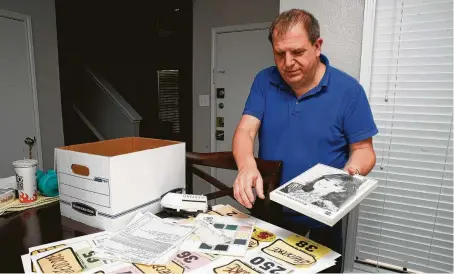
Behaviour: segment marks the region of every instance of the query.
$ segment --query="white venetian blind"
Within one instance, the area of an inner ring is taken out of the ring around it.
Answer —
[[[179,114],[180,110],[179,102],[180,98],[179,79],[179,70],[157,70],[158,80],[158,97],[159,117],[160,121],[170,123],[172,124],[172,133],[180,133],[180,118]]]
[[[453,149],[451,144],[453,139],[453,1],[433,0],[377,0],[369,99],[379,133],[374,139],[374,146],[377,157],[377,163],[370,176],[379,179],[379,187],[360,206],[360,211],[357,235],[356,252],[358,259],[383,264],[390,264],[405,269],[426,272],[453,272]]]

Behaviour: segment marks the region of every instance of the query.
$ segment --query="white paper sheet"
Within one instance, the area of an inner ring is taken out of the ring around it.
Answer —
[[[25,255],[21,255],[21,259],[24,271],[24,273],[32,273],[31,269],[31,265],[30,256],[29,254],[23,254]]]
[[[114,234],[114,235],[102,243],[96,250],[100,254],[96,255],[102,257],[106,255],[117,258],[121,261],[132,262],[150,265],[155,263],[161,257],[177,247],[187,236],[193,232],[194,228],[166,222],[148,211],[144,215],[130,225]]]
[[[255,219],[249,218],[239,218],[224,216],[205,214],[200,214],[196,217],[195,221],[201,220],[214,226],[214,228],[225,234],[230,240],[226,243],[214,245],[209,245],[200,240],[197,236],[193,235],[185,240],[181,245],[180,250],[191,251],[212,254],[216,254],[232,256],[244,256],[247,251],[248,245],[255,223]]]
[[[202,242],[208,245],[215,246],[215,245],[224,244],[228,242],[234,241],[234,238],[224,233],[220,229],[216,229],[213,225],[203,220],[199,219],[198,219],[196,220],[195,221],[196,229],[194,233],[200,240]]]

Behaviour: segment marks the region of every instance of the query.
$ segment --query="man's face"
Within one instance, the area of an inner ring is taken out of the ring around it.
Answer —
[[[323,40],[320,38],[313,44],[309,41],[308,36],[303,26],[299,25],[295,25],[286,32],[277,37],[277,30],[274,31],[273,36],[273,48],[275,63],[283,79],[292,87],[309,85],[313,81],[317,65],[317,59],[320,55],[321,51],[321,45]]]

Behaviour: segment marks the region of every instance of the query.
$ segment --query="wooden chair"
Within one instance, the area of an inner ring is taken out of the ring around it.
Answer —
[[[209,200],[222,197],[229,196],[234,199],[233,188],[226,185],[217,179],[195,166],[196,165],[233,170],[237,170],[237,166],[232,152],[201,153],[187,152],[186,155],[186,161],[189,171],[203,179],[220,190],[206,195]],[[250,210],[252,216],[277,225],[280,223],[282,214],[282,207],[269,199],[269,193],[276,188],[279,184],[282,168],[282,161],[273,161],[258,159],[256,158],[257,167],[263,178],[265,199],[261,199],[257,197],[253,206]]]

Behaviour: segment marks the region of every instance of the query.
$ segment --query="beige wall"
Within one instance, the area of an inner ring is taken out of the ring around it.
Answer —
[[[54,147],[64,145],[62,122],[58,62],[57,37],[55,7],[54,0],[0,0],[0,9],[6,10],[31,16],[36,79],[40,124],[40,128],[42,147],[43,165],[44,169],[53,168]]]
[[[198,106],[198,94],[210,94],[211,46],[211,28],[218,27],[247,24],[252,23],[271,22],[279,13],[279,0],[194,0],[193,29],[193,111],[193,150],[197,152],[210,152],[210,107],[202,107]],[[194,191],[198,193],[206,193],[210,192],[209,184],[197,179],[194,182]]]
[[[294,8],[304,9],[312,13],[319,21],[321,32],[321,36],[324,40],[322,51],[330,60],[330,64],[344,71],[359,80],[360,70],[362,36],[364,8],[365,0],[303,0],[280,0],[280,12]]]

